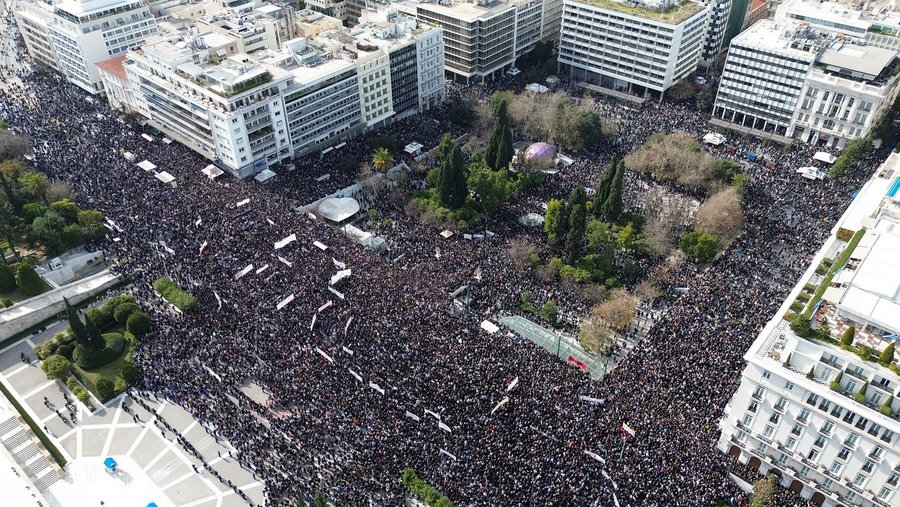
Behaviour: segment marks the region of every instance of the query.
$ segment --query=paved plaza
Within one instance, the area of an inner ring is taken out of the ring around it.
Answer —
[[[157,414],[149,412],[135,401],[134,395],[125,393],[102,405],[94,399],[97,410],[93,413],[77,402],[77,424],[64,422],[55,410],[68,419],[63,393],[69,390],[61,382],[47,380],[32,351],[32,347],[50,338],[66,326],[60,321],[40,333],[0,351],[0,380],[13,393],[35,421],[42,425],[68,461],[65,476],[42,492],[49,504],[59,506],[94,506],[103,501],[106,506],[144,506],[153,501],[160,507],[174,506],[193,507],[234,507],[248,505],[230,487],[205,471],[201,461],[183,450],[172,433],[154,424],[160,416],[179,432],[225,480],[229,480],[246,493],[254,504],[263,505],[263,484],[237,462],[235,450],[222,439],[216,440],[215,435],[181,407],[168,401],[142,398]],[[112,456],[119,464],[120,475],[112,476],[104,470],[103,459]],[[20,353],[24,353],[32,360],[27,365],[20,360]],[[44,405],[44,396],[49,401],[49,407]],[[122,407],[128,407],[133,413],[127,413]]]

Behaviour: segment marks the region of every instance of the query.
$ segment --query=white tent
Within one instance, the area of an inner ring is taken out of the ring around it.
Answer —
[[[136,158],[136,156],[132,153],[127,151],[123,153],[123,157],[130,162],[134,162],[134,161]]]
[[[201,172],[211,179],[215,179],[225,173],[213,164],[208,164]]]
[[[833,164],[836,160],[836,157],[826,152],[820,152],[815,153],[813,157],[814,160],[824,162],[829,164]]]
[[[166,171],[161,171],[163,172],[156,173],[155,177],[162,182],[166,184],[170,185],[174,187],[178,185],[175,181],[175,177]]]
[[[485,320],[481,322],[480,327],[488,333],[491,334],[495,334],[501,329],[496,325],[489,320]]]
[[[412,142],[407,145],[404,149],[405,152],[412,155],[418,153],[423,147],[423,145],[417,142]]]
[[[455,234],[451,231],[449,230],[445,230],[440,233],[440,234],[443,238],[448,239],[454,235]]]
[[[703,142],[717,146],[722,144],[726,141],[726,137],[724,135],[717,133],[711,132],[706,134],[703,138]]]
[[[152,163],[147,160],[144,160],[136,164],[138,167],[145,171],[152,171],[156,169],[157,167],[156,165]]]
[[[253,178],[258,182],[262,183],[267,181],[277,175],[275,172],[267,168],[262,171]]]
[[[549,88],[538,83],[530,83],[525,88],[526,90],[534,92],[543,94],[548,92]]]
[[[155,139],[151,136],[147,134],[141,134],[141,137],[150,142],[153,142]]]
[[[824,179],[825,174],[821,171],[814,167],[802,167],[794,171],[803,177],[811,180]]]
[[[355,215],[360,209],[360,205],[354,198],[328,198],[323,200],[318,207],[318,211],[321,216],[333,222],[339,223]]]

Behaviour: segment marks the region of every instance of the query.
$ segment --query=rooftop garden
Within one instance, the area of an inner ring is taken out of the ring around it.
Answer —
[[[675,1],[663,8],[657,9],[631,2],[612,0],[585,0],[586,3],[599,7],[613,10],[630,15],[649,19],[655,21],[678,25],[703,9],[703,5],[689,0]]]

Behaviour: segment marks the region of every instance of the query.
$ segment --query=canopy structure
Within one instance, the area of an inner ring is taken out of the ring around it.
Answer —
[[[153,142],[155,139],[151,136],[147,134],[141,134],[141,137],[150,142]]]
[[[104,460],[104,465],[107,470],[116,470],[118,466],[116,460],[110,457],[109,457]]]
[[[826,152],[821,152],[821,151],[814,154],[813,159],[817,161],[820,161],[825,163],[832,164],[835,162],[837,157]]]
[[[321,176],[317,177],[316,180],[318,182],[326,181],[326,180],[330,179],[330,173],[326,173]]]
[[[727,140],[724,135],[717,133],[711,132],[706,134],[703,138],[703,142],[709,144],[717,146],[723,144]]]
[[[172,139],[165,137],[163,137],[162,140],[162,142],[166,144],[170,144],[172,143]]]
[[[214,179],[225,173],[213,164],[210,164],[200,171],[210,179]]]
[[[440,234],[443,238],[448,239],[454,235],[455,234],[451,231],[449,230],[445,230],[440,233]]]
[[[407,144],[404,150],[406,153],[412,155],[418,153],[423,147],[422,143],[415,142]]]
[[[123,157],[127,160],[131,162],[133,162],[136,158],[136,156],[132,153],[127,151],[123,153]]]
[[[530,83],[525,88],[526,90],[534,92],[543,94],[548,92],[549,88],[545,86],[538,83]]]
[[[814,167],[809,166],[805,167],[798,168],[795,172],[799,174],[803,177],[811,180],[824,179],[825,175],[822,171]]]
[[[275,172],[267,168],[257,174],[254,178],[257,182],[263,183],[276,176]]]
[[[166,171],[156,173],[155,177],[160,181],[164,183],[172,186],[176,186],[175,177]]]
[[[523,225],[533,227],[539,226],[544,223],[544,218],[540,214],[534,213],[528,213],[519,217],[519,222]]]
[[[144,160],[136,164],[138,167],[145,171],[152,171],[158,168],[157,167],[156,165],[147,160]]]
[[[319,204],[318,211],[321,216],[326,219],[333,222],[340,223],[356,214],[360,210],[360,206],[356,199],[344,197],[346,198],[329,198],[325,199]]]
[[[496,334],[501,329],[497,325],[488,320],[481,321],[480,327],[488,333],[491,334]]]

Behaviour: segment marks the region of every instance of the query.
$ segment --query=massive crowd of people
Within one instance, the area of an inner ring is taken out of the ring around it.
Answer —
[[[573,154],[578,163],[490,219],[492,238],[480,241],[441,238],[436,231],[404,216],[403,206],[378,203],[384,214],[397,219],[383,232],[395,249],[387,256],[367,251],[324,224],[293,209],[345,186],[358,175],[330,158],[306,157],[265,185],[225,178],[211,181],[199,171],[208,163],[183,146],[144,140],[141,127],[128,124],[102,100],[85,101],[85,93],[56,75],[17,67],[2,70],[8,86],[0,92],[0,115],[15,131],[31,137],[36,167],[52,178],[68,182],[81,205],[100,210],[115,224],[104,247],[119,259],[115,269],[132,280],[134,291],[152,314],[154,326],[135,353],[140,389],[180,404],[231,442],[241,463],[263,479],[270,503],[322,493],[336,505],[401,505],[406,492],[399,476],[409,466],[459,505],[547,505],[700,506],[735,500],[740,491],[727,477],[732,459],[716,450],[717,422],[741,375],[742,356],[849,201],[851,191],[871,172],[876,157],[838,181],[808,182],[791,171],[808,159],[811,147],[739,146],[779,161],[774,170],[750,164],[751,183],[745,200],[746,230],[712,266],[701,272],[683,268],[672,283],[688,289],[680,296],[670,293],[665,311],[644,340],[601,381],[595,381],[528,341],[510,333],[486,334],[479,329],[480,320],[516,310],[521,292],[528,289],[538,302],[554,298],[563,310],[579,313],[587,308],[556,286],[515,268],[504,251],[510,240],[528,234],[515,218],[551,194],[564,197],[575,185],[591,185],[613,156],[622,156],[653,132],[683,130],[702,136],[707,116],[682,106],[653,103],[638,111],[599,101],[603,113],[621,119],[618,144]],[[377,133],[433,146],[440,140],[443,109],[401,121]],[[184,315],[174,311],[152,291],[151,281],[166,274],[200,299],[199,311]],[[176,176],[178,187],[166,186],[122,156],[126,150]],[[473,290],[471,312],[452,312],[448,294],[464,283]],[[353,139],[339,154],[362,162],[372,155],[370,136]],[[251,382],[265,387],[268,402],[253,401],[241,388]],[[344,265],[353,272],[331,288],[328,280]],[[638,431],[627,443],[622,437],[623,421]],[[294,233],[298,240],[276,250],[274,243]],[[292,294],[296,298],[279,310],[276,305]],[[247,276],[235,275],[250,264]],[[484,97],[491,89],[471,91]]]

